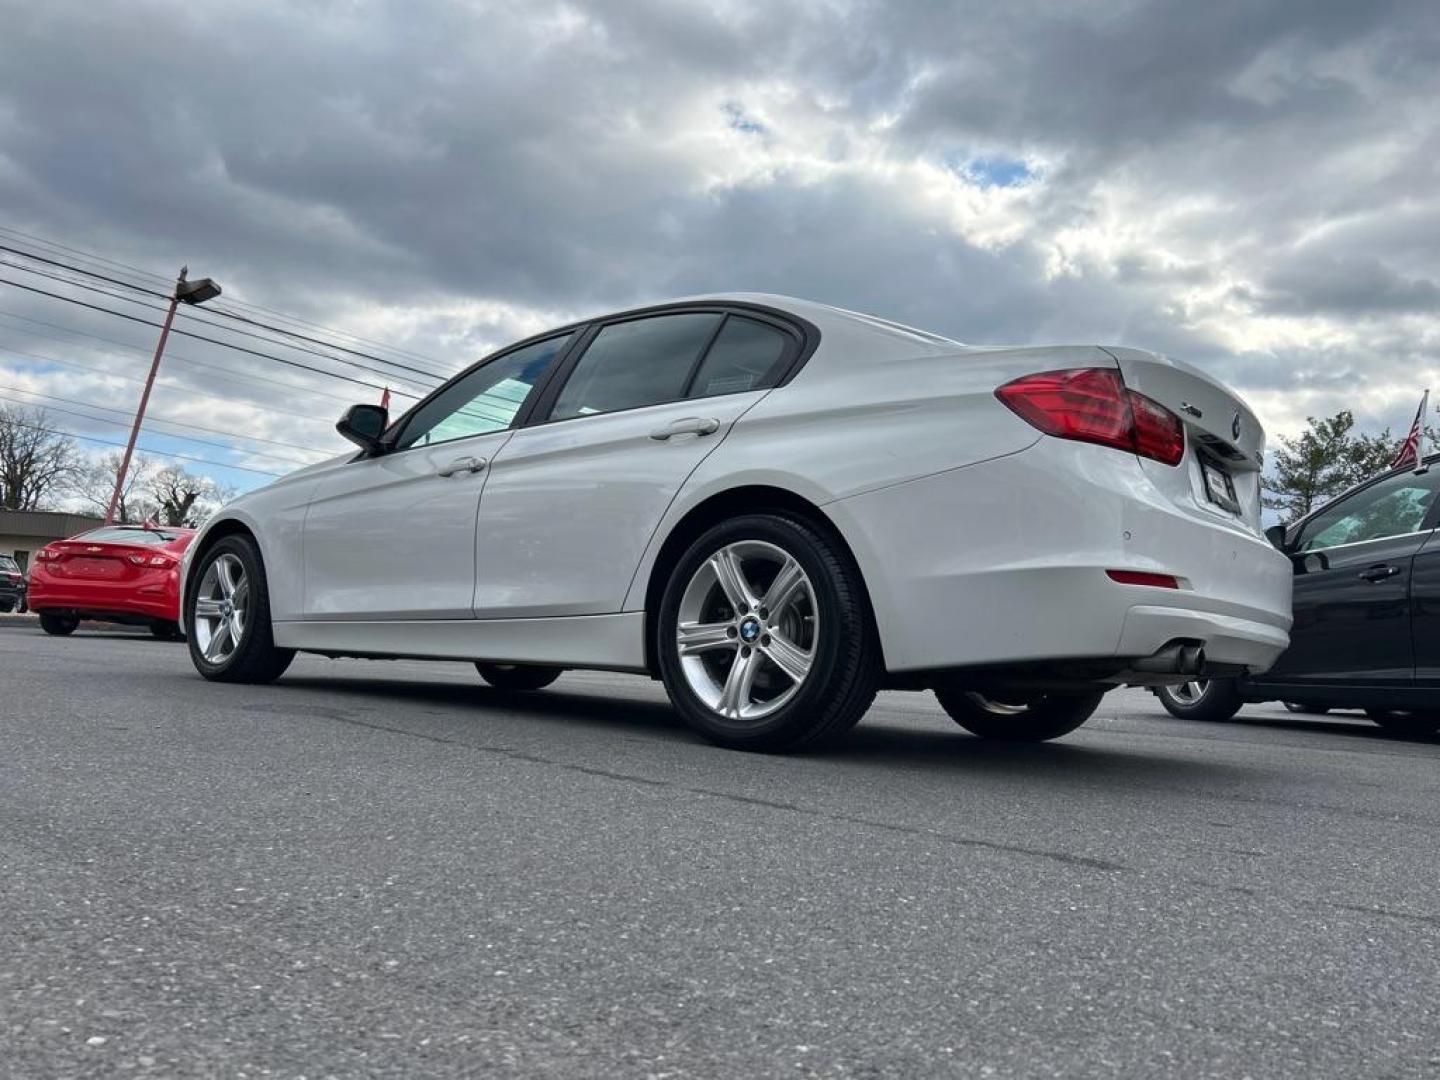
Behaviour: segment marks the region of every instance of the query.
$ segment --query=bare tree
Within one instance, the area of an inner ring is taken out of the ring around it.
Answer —
[[[118,451],[88,461],[77,468],[67,484],[67,492],[89,509],[102,514],[108,510],[123,457]],[[155,509],[147,497],[148,482],[155,471],[154,463],[142,456],[136,456],[132,460],[116,510],[114,522],[124,524],[140,523]]]
[[[73,475],[79,460],[74,441],[52,428],[44,411],[17,406],[0,405],[0,506],[12,510],[28,510],[38,508]]]
[[[201,523],[234,494],[231,490],[205,477],[195,476],[179,465],[171,465],[159,470],[148,480],[147,491],[157,509],[159,524],[194,527]]]

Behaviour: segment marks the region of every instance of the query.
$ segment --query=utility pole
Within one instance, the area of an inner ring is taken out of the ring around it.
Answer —
[[[123,492],[126,478],[148,403],[179,302],[199,304],[221,295],[221,287],[208,277],[193,282],[187,281],[188,267],[181,267],[144,387],[105,518],[106,526],[112,523]]]

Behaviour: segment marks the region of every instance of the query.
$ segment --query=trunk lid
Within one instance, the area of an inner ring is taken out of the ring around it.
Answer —
[[[1180,417],[1186,428],[1186,454],[1178,466],[1168,466],[1152,459],[1140,458],[1148,478],[1177,506],[1208,521],[1229,521],[1251,533],[1261,536],[1260,473],[1263,466],[1265,435],[1258,418],[1239,397],[1196,367],[1158,354],[1134,349],[1106,348],[1115,359],[1127,387],[1165,406]]]
[[[154,547],[108,543],[90,543],[82,540],[54,543],[49,546],[60,557],[50,560],[47,564],[50,574],[76,580],[117,582],[133,580],[141,576],[147,568],[133,564],[128,557],[135,555],[149,556],[164,553]]]

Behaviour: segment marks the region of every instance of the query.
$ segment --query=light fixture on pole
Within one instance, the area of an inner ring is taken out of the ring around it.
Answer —
[[[105,525],[112,523],[124,489],[124,485],[144,416],[178,304],[182,302],[195,305],[205,302],[221,295],[221,286],[208,277],[192,281],[187,280],[188,267],[181,267],[144,387],[105,518]]]

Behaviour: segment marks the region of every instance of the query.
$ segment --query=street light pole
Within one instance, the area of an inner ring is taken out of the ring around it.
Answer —
[[[106,526],[112,523],[121,498],[128,471],[151,393],[178,304],[183,301],[192,304],[202,303],[221,294],[220,286],[207,277],[193,282],[187,281],[188,267],[181,267],[145,384],[105,518]]]

